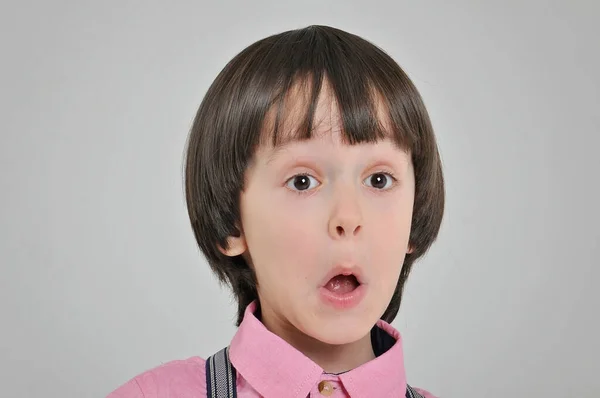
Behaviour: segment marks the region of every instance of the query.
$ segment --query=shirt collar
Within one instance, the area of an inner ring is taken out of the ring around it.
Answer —
[[[243,320],[230,344],[230,358],[233,365],[242,377],[261,395],[269,397],[274,396],[307,397],[314,385],[318,383],[323,372],[322,368],[281,338],[268,330],[254,314],[257,307],[256,300],[246,308]],[[385,332],[395,340],[392,346],[376,358],[352,370],[343,373],[338,376],[350,396],[405,396],[406,384],[401,336],[397,330],[383,320],[379,320],[376,326]]]

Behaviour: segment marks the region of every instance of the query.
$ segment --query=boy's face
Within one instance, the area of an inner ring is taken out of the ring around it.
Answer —
[[[343,144],[337,112],[330,101],[321,100],[319,104],[316,117],[317,127],[309,141],[294,141],[279,149],[264,145],[258,149],[246,175],[245,188],[241,195],[241,209],[242,235],[233,246],[244,246],[245,256],[255,270],[263,321],[268,328],[278,334],[300,333],[329,344],[347,344],[365,337],[388,306],[396,286],[405,255],[408,251],[414,196],[414,177],[410,154],[398,148],[389,140],[353,145]],[[332,279],[338,273],[353,273]]]

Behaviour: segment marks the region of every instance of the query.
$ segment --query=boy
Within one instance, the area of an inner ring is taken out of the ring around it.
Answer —
[[[428,114],[416,88],[398,65],[379,48],[359,37],[332,27],[312,26],[267,37],[247,47],[229,62],[210,87],[198,111],[187,144],[185,184],[188,211],[196,239],[215,274],[232,288],[238,303],[238,329],[229,346],[206,361],[197,357],[171,362],[142,374],[112,393],[109,398],[126,397],[354,397],[433,397],[428,392],[410,387],[405,380],[400,335],[390,324],[399,310],[402,291],[414,261],[426,252],[438,234],[444,207],[444,184],[437,146]]]

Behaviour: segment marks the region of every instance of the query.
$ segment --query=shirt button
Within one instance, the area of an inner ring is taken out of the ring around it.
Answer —
[[[333,394],[334,390],[333,384],[327,381],[321,381],[318,385],[318,389],[321,394],[322,395],[326,396],[330,396]]]

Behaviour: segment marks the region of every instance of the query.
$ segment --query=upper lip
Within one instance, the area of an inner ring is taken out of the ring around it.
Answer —
[[[363,279],[361,271],[359,267],[355,265],[337,265],[326,275],[322,282],[320,286],[325,286],[333,278],[338,275],[353,275],[357,280],[359,284],[364,284]]]

